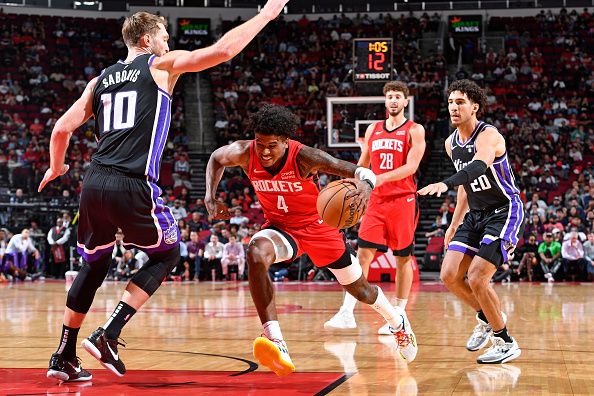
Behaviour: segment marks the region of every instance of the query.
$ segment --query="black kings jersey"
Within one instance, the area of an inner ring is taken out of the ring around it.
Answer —
[[[121,61],[105,69],[99,77],[94,91],[93,104],[93,112],[95,116],[95,133],[98,144],[98,149],[91,160],[95,163],[121,171],[140,176],[148,175],[149,180],[158,181],[161,157],[167,138],[171,115],[171,98],[169,94],[158,87],[149,70],[155,55],[146,54],[137,56],[129,65]]]
[[[485,174],[468,183],[463,185],[468,197],[469,206],[471,210],[493,210],[509,204],[512,206],[521,206],[522,204],[519,194],[520,192],[518,188],[507,155],[507,151],[504,154],[494,160],[492,166],[488,168]],[[488,127],[494,127],[481,121],[479,121],[471,136],[466,142],[461,143],[457,128],[450,137],[451,157],[457,172],[465,167],[472,161],[476,151],[475,145],[478,135]]]

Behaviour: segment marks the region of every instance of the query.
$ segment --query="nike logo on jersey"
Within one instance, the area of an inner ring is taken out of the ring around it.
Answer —
[[[319,224],[323,224],[323,220],[321,219],[319,219],[318,222]]]
[[[396,137],[397,136],[405,135],[406,133],[406,131],[397,131],[396,133]]]
[[[411,197],[407,199],[407,203],[408,201],[409,203],[413,201],[415,198],[413,197]]]
[[[379,132],[375,132],[375,135],[381,134],[383,132],[381,131],[377,131]]]
[[[254,173],[260,173],[258,174],[267,173],[266,171],[256,170],[254,170]]]
[[[499,209],[495,209],[494,211],[496,214],[500,213],[508,208],[497,208]]]
[[[115,361],[119,360],[119,357],[117,353],[114,353],[114,352],[109,345],[108,343],[107,345],[108,349],[110,352]]]

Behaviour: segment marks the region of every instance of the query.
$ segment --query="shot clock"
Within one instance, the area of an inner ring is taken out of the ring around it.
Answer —
[[[366,38],[362,39],[353,39],[353,76],[354,82],[375,82],[390,81],[392,77],[393,62],[392,55],[393,42],[391,38]]]

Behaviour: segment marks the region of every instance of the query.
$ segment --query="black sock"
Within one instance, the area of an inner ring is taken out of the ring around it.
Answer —
[[[122,301],[120,302],[108,320],[104,328],[108,339],[117,339],[119,336],[124,326],[136,312],[134,308]]]
[[[56,352],[60,354],[67,360],[72,361],[76,358],[76,354],[77,336],[80,328],[73,328],[63,325],[62,332],[60,339],[60,343],[58,348]]]
[[[480,319],[486,323],[488,323],[488,320],[485,315],[483,311],[482,310],[478,310],[480,311],[477,311],[478,317]]]
[[[505,326],[504,328],[498,331],[494,331],[494,336],[501,338],[507,343],[509,343],[513,342],[512,338],[508,335],[507,329]]]

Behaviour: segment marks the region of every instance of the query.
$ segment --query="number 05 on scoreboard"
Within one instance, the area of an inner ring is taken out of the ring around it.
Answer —
[[[366,38],[362,39],[353,39],[353,67],[354,71],[353,76],[354,82],[375,82],[390,81],[392,78],[393,62],[392,53],[393,42],[391,38]]]

